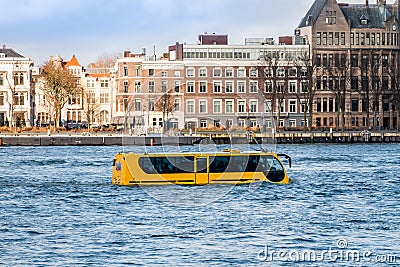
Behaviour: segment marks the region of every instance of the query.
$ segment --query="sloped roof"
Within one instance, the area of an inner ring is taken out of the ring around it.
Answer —
[[[6,54],[5,55],[6,57],[10,57],[23,58],[23,56],[16,52],[12,49],[8,48],[2,48],[1,50],[0,48],[0,53]]]
[[[385,28],[385,20],[391,16],[390,12],[385,8],[375,5],[366,6],[356,5],[349,5],[347,6],[340,6],[343,13],[346,18],[350,23],[351,28]],[[361,24],[361,18],[368,19],[368,23],[365,25]]]
[[[67,62],[65,66],[67,67],[76,66],[80,67],[81,66],[77,59],[75,55],[73,55],[70,61]]]
[[[322,10],[326,4],[327,0],[315,0],[313,4],[305,16],[301,21],[298,27],[299,28],[300,28],[313,25],[316,21],[316,20],[319,16]]]

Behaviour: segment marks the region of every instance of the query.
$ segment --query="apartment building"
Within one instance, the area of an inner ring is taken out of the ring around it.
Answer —
[[[146,56],[145,53],[135,54],[126,51],[123,57],[117,59],[116,67],[117,73],[117,89],[115,97],[115,109],[113,123],[118,124],[128,124],[134,128],[143,126],[151,128],[163,127],[164,121],[168,123],[168,128],[187,129],[214,127],[222,127],[229,128],[233,126],[246,127],[252,127],[261,126],[274,127],[274,121],[279,113],[279,127],[300,128],[304,123],[304,106],[300,91],[303,78],[301,69],[295,60],[307,54],[310,48],[306,45],[271,45],[271,40],[266,38],[253,38],[246,41],[247,45],[228,45],[228,35],[199,35],[198,44],[191,45],[177,43],[169,47],[169,51],[160,59],[153,56]],[[265,76],[267,65],[265,59],[269,55],[275,55],[276,68],[269,71],[269,77]],[[271,98],[273,84],[279,88],[282,99]],[[278,101],[273,106],[270,101]],[[270,107],[275,107],[273,113]]]
[[[365,4],[355,4],[339,3],[335,0],[315,0],[296,30],[296,35],[305,37],[311,48],[315,68],[314,79],[316,90],[314,101],[312,125],[317,128],[364,129],[393,129],[399,127],[399,113],[397,101],[399,92],[399,52],[400,48],[399,39],[399,3],[389,4],[384,0],[378,0],[373,4],[366,0]]]
[[[5,126],[5,125],[17,127],[30,126],[33,121],[33,116],[31,108],[31,69],[33,62],[28,58],[21,55],[5,45],[4,44],[0,50],[0,126]]]

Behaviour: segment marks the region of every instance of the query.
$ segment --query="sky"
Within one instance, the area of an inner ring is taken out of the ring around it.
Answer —
[[[145,47],[148,54],[153,54],[155,45],[158,57],[167,51],[169,46],[177,42],[191,44],[195,44],[199,34],[210,33],[229,34],[229,44],[244,44],[244,39],[252,37],[273,37],[276,41],[279,36],[293,35],[295,29],[314,1],[312,0],[149,0],[0,0],[1,11],[0,20],[0,42],[13,49],[24,56],[32,59],[37,66],[41,66],[53,55],[59,54],[63,59],[69,59],[75,54],[83,67],[102,57],[114,57],[121,56],[124,50],[129,50],[133,53],[140,53]],[[341,0],[337,2],[358,3],[365,3],[365,0]],[[371,5],[376,0],[370,0]],[[388,0],[388,4],[395,2]]]

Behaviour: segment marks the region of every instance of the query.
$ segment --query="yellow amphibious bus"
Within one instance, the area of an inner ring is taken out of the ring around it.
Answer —
[[[161,185],[168,184],[191,185],[220,184],[242,184],[254,182],[267,181],[279,184],[286,184],[290,182],[286,171],[280,159],[282,156],[289,160],[289,165],[291,165],[291,161],[290,157],[284,154],[280,154],[256,151],[252,152],[241,152],[237,150],[225,150],[221,152],[203,153],[199,152],[191,153],[162,153],[146,154],[122,153],[115,155],[113,162],[112,179],[113,184],[125,186],[142,185]]]

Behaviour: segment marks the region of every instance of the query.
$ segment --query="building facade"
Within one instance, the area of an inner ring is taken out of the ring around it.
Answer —
[[[301,128],[304,124],[303,101],[300,90],[303,79],[301,68],[296,60],[302,56],[307,55],[309,50],[309,45],[271,45],[270,39],[254,39],[246,45],[231,45],[227,43],[228,37],[224,35],[199,35],[199,44],[191,45],[177,43],[169,47],[168,53],[161,59],[143,54],[133,54],[128,51],[124,52],[124,57],[118,59],[116,65],[117,81],[117,89],[115,97],[115,115],[113,123],[121,125],[125,117],[131,118],[128,124],[134,128],[143,126],[150,129],[162,127],[168,122],[168,128],[187,129],[222,127],[229,129],[233,126],[244,128],[261,126],[274,127],[273,119],[279,114],[279,127]],[[273,69],[267,62],[268,55],[274,55],[275,64]],[[280,95],[281,99],[270,97],[275,92]],[[264,75],[269,68],[268,76]],[[273,106],[271,101],[277,101]]]
[[[114,80],[112,76],[113,70],[110,68],[91,66],[85,69],[79,62],[74,54],[70,60],[65,61],[58,55],[50,58],[50,61],[56,61],[64,68],[68,69],[72,76],[75,80],[80,89],[78,94],[70,97],[61,111],[61,124],[67,127],[73,123],[76,128],[77,124],[88,126],[90,124],[98,126],[111,124],[112,106],[111,97],[113,92]],[[54,111],[52,106],[46,98],[41,88],[40,78],[37,76],[38,82],[37,82],[34,99],[35,99],[36,126],[47,126],[54,123]]]
[[[370,4],[368,0],[363,4],[352,5],[354,4],[339,3],[335,0],[315,0],[311,7],[296,29],[296,34],[304,37],[310,45],[313,57],[315,93],[313,109],[313,119],[312,124],[315,128],[358,129],[399,129],[399,105],[395,103],[399,93],[399,53],[400,49],[399,38],[399,3],[387,4],[385,0],[377,0],[376,4]]]
[[[3,45],[3,46],[0,50],[0,126],[20,127],[29,126],[33,123],[33,115],[31,103],[31,68],[33,63],[30,59],[25,57],[14,51],[14,50]]]

